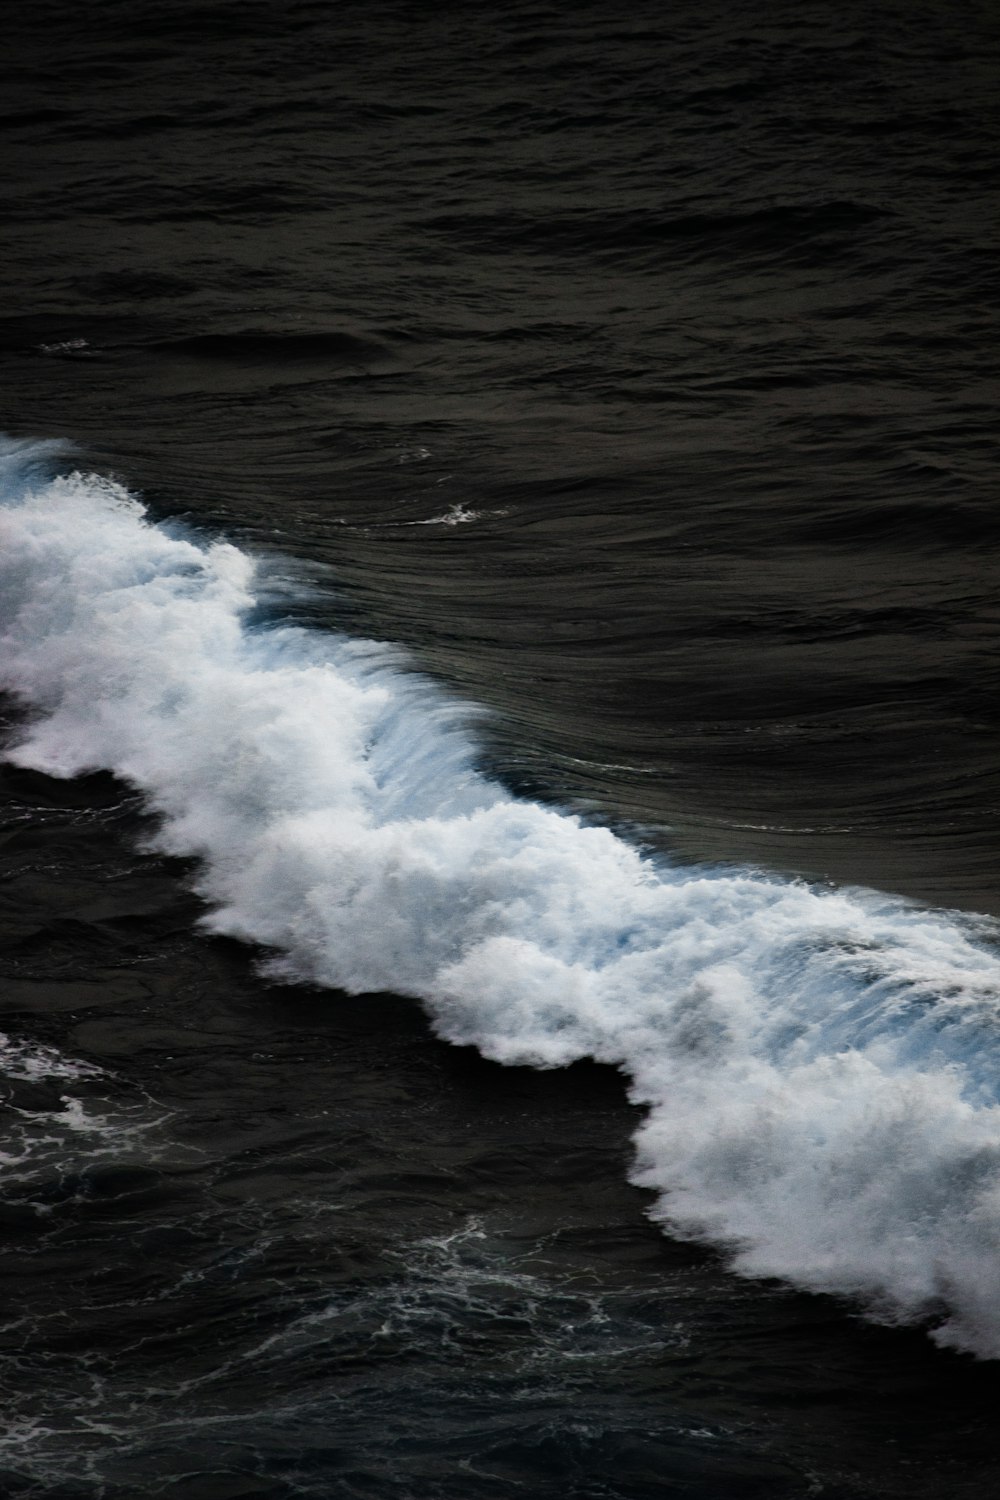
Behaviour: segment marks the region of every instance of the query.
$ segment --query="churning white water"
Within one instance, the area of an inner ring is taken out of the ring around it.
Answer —
[[[468,715],[383,646],[258,619],[253,560],[231,544],[208,544],[150,523],[141,505],[114,483],[77,473],[49,478],[52,451],[16,442],[3,448],[0,523],[0,684],[31,708],[30,722],[6,753],[15,762],[62,778],[105,767],[141,789],[160,818],[157,848],[201,860],[198,888],[210,905],[209,929],[269,947],[271,976],[359,992],[386,989],[421,998],[439,1035],[503,1062],[553,1067],[587,1056],[622,1068],[645,1115],[634,1179],[658,1192],[656,1215],[670,1231],[726,1246],[736,1270],[857,1297],[879,1318],[935,1320],[934,1339],[985,1357],[1000,1357],[1000,1111],[995,1100],[1000,1041],[1000,975],[995,925],[958,914],[944,916],[874,893],[823,890],[776,878],[675,868],[572,816],[512,797],[477,773]]]

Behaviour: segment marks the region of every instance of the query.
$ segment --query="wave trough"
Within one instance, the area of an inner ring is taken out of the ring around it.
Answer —
[[[141,789],[159,817],[156,848],[198,859],[208,929],[271,949],[263,968],[272,978],[360,992],[390,990],[422,1000],[439,1035],[502,1062],[555,1068],[588,1056],[621,1068],[645,1111],[633,1180],[657,1192],[655,1215],[671,1232],[724,1246],[735,1270],[860,1299],[871,1315],[889,1321],[930,1320],[935,1341],[988,1358],[1000,1357],[1000,1004],[996,924],[956,913],[943,915],[869,892],[827,890],[753,873],[695,872],[645,857],[613,833],[511,795],[479,774],[469,716],[388,647],[281,623],[259,624],[268,585],[245,552],[152,525],[139,502],[112,481],[78,473],[52,475],[52,445],[7,443],[0,452],[0,685],[31,708],[31,720],[5,754],[14,762],[61,778],[107,768]]]

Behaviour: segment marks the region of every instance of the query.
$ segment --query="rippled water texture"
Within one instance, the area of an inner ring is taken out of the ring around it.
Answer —
[[[39,486],[72,467],[118,477],[160,519],[261,557],[268,599],[250,629],[301,627],[408,648],[378,659],[416,695],[468,706],[472,737],[440,771],[475,775],[591,840],[621,835],[691,887],[760,892],[802,874],[820,911],[878,912],[879,933],[959,934],[983,956],[935,989],[922,970],[900,1014],[924,1044],[980,963],[993,964],[998,840],[996,511],[998,22],[992,6],[900,5],[504,5],[107,3],[88,9],[42,0],[7,19],[0,149],[6,179],[1,431],[75,444],[72,456],[26,448]],[[997,1481],[994,1366],[933,1348],[925,1333],[863,1325],[847,1304],[729,1275],[709,1251],[666,1238],[644,1216],[702,1179],[658,1174],[668,1090],[640,1088],[644,1190],[627,1185],[639,1115],[613,1071],[582,1061],[549,1073],[497,1065],[432,1037],[413,1001],[265,981],[253,952],[195,925],[218,900],[197,837],[168,842],[122,759],[122,730],[77,780],[52,755],[2,767],[3,1234],[16,1288],[3,1339],[7,1492],[63,1500],[260,1496],[700,1498],[984,1495]],[[764,1008],[874,1046],[881,1008],[822,1016],[822,995],[771,955]],[[991,1007],[976,990],[974,1048],[957,1023],[936,1061],[973,1069],[979,1110],[993,1089]],[[894,1004],[855,929],[816,943],[810,963]],[[273,878],[272,927],[216,921],[220,930],[287,951],[294,878]],[[940,1198],[894,1225],[899,1264],[950,1221]],[[922,1168],[951,1137],[914,1109],[927,1145],[899,1131],[885,1160]],[[719,975],[698,1002],[704,1048],[743,1002]],[[292,975],[366,989],[338,945]],[[850,1255],[879,1222],[857,1203],[840,1225],[837,1291]],[[790,1267],[823,1213],[793,1203],[779,1248]],[[55,706],[20,680],[5,743],[25,743],[25,713]],[[989,1154],[949,1179],[965,1224]],[[733,951],[747,931],[701,911],[699,936]],[[98,671],[76,695],[89,734],[108,686]],[[738,1212],[719,1175],[702,1216]],[[236,730],[221,702],[204,744]],[[959,911],[923,919],[897,896]],[[951,1272],[927,1318],[941,1327]],[[132,748],[157,755],[160,730]]]

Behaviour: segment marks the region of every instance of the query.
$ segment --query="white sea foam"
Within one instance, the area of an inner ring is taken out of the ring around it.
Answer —
[[[255,564],[233,545],[201,543],[149,524],[140,505],[113,483],[77,474],[42,481],[37,447],[6,446],[0,531],[1,684],[34,708],[34,720],[7,754],[17,763],[63,777],[106,766],[139,787],[161,816],[160,848],[199,858],[211,929],[268,946],[272,976],[361,992],[386,988],[422,999],[439,1034],[503,1062],[555,1067],[588,1056],[622,1067],[648,1116],[639,1134],[636,1179],[659,1193],[657,1214],[672,1231],[726,1245],[738,1270],[859,1297],[874,1315],[897,1320],[935,1317],[938,1342],[1000,1358],[1000,1110],[996,1102],[1000,985],[995,929],[957,914],[946,918],[891,899],[733,873],[693,873],[647,859],[609,832],[509,795],[477,774],[464,715],[385,647],[283,626],[251,627]]]
[[[5,1080],[36,1082],[51,1080],[66,1081],[103,1076],[103,1070],[89,1062],[65,1056],[52,1047],[32,1041],[13,1039],[5,1033],[0,1033],[0,1098]]]

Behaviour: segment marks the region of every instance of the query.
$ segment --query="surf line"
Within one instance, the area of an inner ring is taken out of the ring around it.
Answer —
[[[155,848],[200,861],[195,885],[210,907],[204,927],[269,949],[262,968],[273,980],[357,992],[389,990],[421,1000],[438,1035],[503,1063],[557,1068],[587,1056],[622,1069],[643,1116],[632,1179],[656,1193],[654,1216],[670,1233],[722,1246],[734,1271],[851,1297],[884,1322],[925,1322],[935,1342],[985,1358],[1000,1358],[1000,1107],[997,1098],[1000,979],[996,924],[957,913],[937,915],[896,898],[728,871],[679,869],[570,814],[516,798],[478,772],[469,715],[385,645],[258,618],[269,597],[266,569],[237,547],[153,524],[140,502],[111,480],[70,471],[52,445],[7,441],[0,449],[0,684],[29,710],[5,754],[9,761],[61,778],[106,768],[139,789],[158,818]]]

